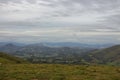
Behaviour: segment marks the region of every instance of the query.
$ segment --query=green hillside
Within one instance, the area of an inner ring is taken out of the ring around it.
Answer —
[[[118,45],[108,48],[95,51],[84,57],[87,62],[94,63],[105,64],[116,65],[120,65],[120,45]]]
[[[24,60],[17,57],[12,56],[2,52],[0,52],[0,63],[2,64],[6,64],[19,63],[28,63],[28,62]]]

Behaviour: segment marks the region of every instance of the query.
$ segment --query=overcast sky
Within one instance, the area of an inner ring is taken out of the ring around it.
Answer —
[[[0,0],[0,42],[10,41],[13,42],[24,42],[29,43],[48,42],[70,42],[91,43],[120,43],[120,0]]]

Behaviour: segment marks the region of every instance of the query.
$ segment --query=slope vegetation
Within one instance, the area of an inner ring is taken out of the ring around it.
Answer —
[[[0,62],[1,64],[5,64],[18,63],[26,63],[28,62],[24,60],[17,57],[12,56],[2,52],[0,52]]]
[[[95,51],[91,53],[86,56],[84,56],[85,61],[90,62],[88,63],[93,63],[106,64],[117,65],[115,64],[119,65],[118,64],[120,65],[120,45],[118,45],[108,48]]]

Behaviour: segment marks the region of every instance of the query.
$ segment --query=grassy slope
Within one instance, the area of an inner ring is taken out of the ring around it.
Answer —
[[[28,63],[26,61],[17,57],[12,56],[4,53],[0,52],[0,63],[5,64],[18,63]]]
[[[68,65],[52,64],[14,64],[12,65],[9,64],[5,65],[1,65],[0,68],[0,80],[119,80],[120,78],[120,67],[110,66],[93,66],[77,65]]]
[[[96,63],[108,64],[115,65],[120,65],[120,45],[116,45],[118,46],[115,46],[108,48],[96,51],[93,52],[88,55],[88,60],[85,61],[87,61],[91,63],[91,62]],[[86,57],[86,56],[85,55],[85,57]]]

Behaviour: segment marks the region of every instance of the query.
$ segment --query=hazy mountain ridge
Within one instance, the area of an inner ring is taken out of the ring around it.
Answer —
[[[8,53],[13,53],[19,49],[20,47],[10,43],[8,44],[6,44],[2,46],[0,46],[0,51]]]
[[[10,42],[0,42],[0,46],[3,46],[8,44],[12,44],[18,46],[25,46],[30,45],[34,46],[32,45],[36,46],[39,45],[37,46],[43,45],[41,46],[55,47],[80,47],[83,48],[81,47],[86,48],[106,48],[117,44],[111,43],[102,44],[94,43],[95,44],[89,43],[85,43],[71,42],[47,42],[35,43],[31,44],[33,43],[24,43]]]

